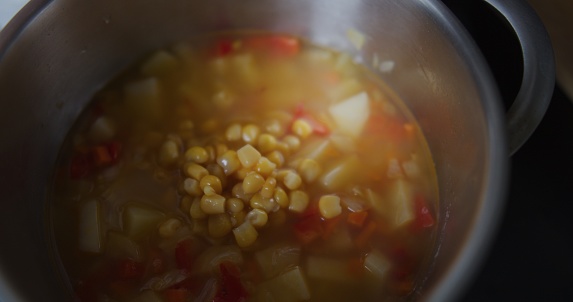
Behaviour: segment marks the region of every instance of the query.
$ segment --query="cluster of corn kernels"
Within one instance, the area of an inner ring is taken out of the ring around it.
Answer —
[[[269,223],[269,217],[279,211],[288,211],[300,214],[308,208],[310,196],[304,189],[319,177],[322,167],[317,161],[307,158],[297,159],[295,163],[288,161],[288,157],[296,152],[312,133],[312,128],[306,120],[299,119],[288,125],[275,121],[261,126],[251,123],[231,123],[212,139],[219,143],[203,145],[189,145],[183,154],[184,160],[181,169],[184,176],[181,186],[186,195],[182,201],[182,208],[187,209],[196,229],[201,229],[212,238],[222,238],[232,233],[238,245],[244,247],[252,245],[258,237],[258,230]],[[335,195],[326,195],[319,200],[319,207],[324,218],[331,218],[340,214],[340,200]],[[158,158],[169,158],[170,150],[176,149],[164,144]]]

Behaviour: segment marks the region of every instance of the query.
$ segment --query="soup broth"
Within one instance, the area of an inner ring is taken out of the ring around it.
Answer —
[[[138,301],[149,302],[218,301],[380,301],[412,298],[433,250],[437,221],[437,185],[433,163],[421,130],[404,105],[388,87],[348,55],[319,47],[292,36],[272,34],[215,35],[155,52],[102,89],[78,121],[61,152],[55,182],[51,222],[57,250],[78,301]]]

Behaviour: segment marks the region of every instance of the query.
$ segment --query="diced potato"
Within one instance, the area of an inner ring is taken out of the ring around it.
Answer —
[[[128,204],[123,211],[123,230],[128,237],[136,240],[148,234],[152,230],[157,229],[159,223],[165,219],[165,214],[155,209],[143,205],[135,204]]]
[[[260,284],[259,289],[259,301],[293,302],[304,301],[310,299],[310,291],[306,280],[301,268],[298,266],[274,278]]]
[[[146,75],[151,76],[161,75],[162,74],[167,73],[175,69],[179,63],[176,57],[169,53],[165,51],[159,51],[152,56],[143,64],[141,68],[141,72]]]
[[[349,280],[350,277],[347,271],[347,262],[342,260],[336,259],[325,258],[313,256],[308,256],[306,263],[306,271],[309,278],[315,278],[321,280],[336,281],[343,282]]]
[[[125,101],[127,112],[131,112],[138,118],[146,120],[156,120],[162,116],[163,110],[160,95],[160,86],[159,81],[155,78],[150,78],[141,80],[128,84],[124,87]]]
[[[337,162],[326,169],[324,171],[319,181],[324,187],[330,190],[337,190],[341,188],[352,180],[354,180],[358,177],[361,170],[360,159],[355,155],[343,159]]]
[[[300,246],[285,243],[281,243],[272,246],[264,250],[259,251],[255,253],[255,259],[265,278],[270,278],[284,272],[288,269],[295,267],[299,265],[301,250]]]
[[[334,105],[330,106],[329,112],[340,132],[348,135],[352,137],[358,137],[362,131],[370,115],[369,98],[366,92],[362,92]]]
[[[81,205],[79,216],[79,248],[83,251],[95,253],[100,253],[102,249],[103,232],[101,207],[100,202],[96,200],[90,200]]]
[[[405,179],[395,179],[389,186],[387,193],[383,196],[371,190],[366,190],[366,197],[374,210],[378,214],[385,218],[391,228],[397,228],[405,225],[414,220],[415,216],[413,205],[413,189],[411,184]]]
[[[141,248],[138,244],[126,236],[118,232],[110,231],[107,235],[107,240],[105,249],[107,256],[115,258],[130,258],[138,261],[142,260]]]
[[[390,261],[380,252],[375,250],[367,254],[364,260],[364,267],[373,274],[376,278],[382,279],[386,277],[390,269],[391,265]]]

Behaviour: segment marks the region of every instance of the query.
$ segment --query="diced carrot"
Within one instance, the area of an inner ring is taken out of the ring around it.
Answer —
[[[373,221],[371,221],[365,228],[361,230],[361,231],[357,236],[355,240],[355,244],[359,249],[363,249],[366,248],[370,239],[375,232],[377,227],[377,224]]]
[[[368,212],[366,211],[361,211],[357,212],[351,212],[348,214],[347,221],[350,225],[358,227],[362,227],[368,216]]]
[[[164,301],[167,302],[187,302],[191,296],[191,292],[189,290],[185,289],[166,289],[163,293]]]
[[[321,236],[323,240],[328,240],[341,220],[343,216],[338,216],[334,218],[328,219],[323,220],[323,231]]]
[[[106,166],[112,162],[112,158],[109,152],[107,147],[102,145],[98,145],[100,146],[95,146],[92,151],[92,157],[94,164],[98,167]]]
[[[298,39],[294,37],[283,35],[267,35],[263,36],[257,36],[249,38],[245,42],[246,46],[250,48],[266,52],[272,55],[283,57],[291,57],[298,54],[300,50],[300,43]]]

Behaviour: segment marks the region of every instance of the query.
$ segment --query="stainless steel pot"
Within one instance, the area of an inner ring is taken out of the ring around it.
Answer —
[[[193,1],[189,0],[106,0],[90,1],[57,0],[53,1],[31,1],[0,34],[0,197],[0,301],[71,301],[64,287],[50,243],[51,232],[47,218],[51,173],[61,144],[72,124],[95,92],[120,70],[152,50],[206,32],[234,29],[258,29],[293,33],[353,54],[370,65],[374,54],[382,61],[394,62],[392,72],[378,72],[400,95],[418,119],[429,142],[435,161],[440,183],[439,243],[433,252],[434,264],[417,296],[420,300],[445,301],[454,299],[470,280],[487,250],[503,208],[508,174],[509,154],[518,149],[539,123],[547,107],[554,85],[553,56],[546,33],[533,11],[521,1],[486,0],[504,15],[515,30],[522,45],[524,62],[523,84],[516,100],[506,116],[502,112],[500,98],[487,66],[478,49],[452,13],[438,0],[313,0],[234,1],[230,0]],[[350,28],[361,31],[368,39],[360,51],[353,48],[345,36]]]

